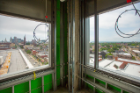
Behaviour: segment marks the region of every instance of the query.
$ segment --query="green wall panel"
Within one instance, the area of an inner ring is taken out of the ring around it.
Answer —
[[[52,89],[52,83],[51,83],[49,84],[48,84],[44,86],[44,92],[46,92]]]
[[[55,61],[57,61],[56,65],[60,65],[60,38],[57,38],[57,43],[56,41],[57,48],[56,46],[57,54],[57,60]]]
[[[106,93],[101,90],[96,88],[95,91],[95,93]]]
[[[30,93],[41,93],[42,91],[42,87],[39,86],[42,86],[42,78],[41,77],[34,80],[31,80],[31,88],[32,92]],[[38,88],[39,87],[41,88]],[[36,89],[37,88],[39,89]]]
[[[52,83],[52,74],[51,74],[44,76],[44,85],[50,83]]]
[[[60,0],[57,0],[56,3],[57,4],[56,7],[57,8],[56,11],[56,65],[61,65],[60,64]],[[60,67],[58,66],[56,68],[56,76],[57,82],[57,86],[60,85],[60,79],[59,81],[60,77]]]
[[[52,89],[52,74],[51,74],[44,76],[44,92],[46,92]],[[46,85],[45,86],[45,84],[46,84]]]
[[[124,91],[122,92],[124,93],[128,93],[130,92]]]
[[[92,86],[89,84],[87,84],[88,87],[93,90],[93,86]]]
[[[93,86],[89,85],[91,84],[86,84],[87,87],[93,90]],[[94,77],[90,76],[91,75],[86,75],[88,79],[89,78],[91,79],[94,80]]]
[[[87,77],[94,80],[94,77],[93,77],[89,75],[87,75]]]
[[[26,83],[22,83],[14,86],[14,93],[24,93],[28,91],[29,91],[29,82],[24,82]]]
[[[64,5],[64,14],[65,12],[64,17],[64,62],[67,63],[68,61],[68,57],[67,44],[67,40],[68,30],[67,21],[68,23],[67,16],[67,2],[65,2]]]
[[[57,86],[61,85],[60,84],[60,80],[61,79],[57,80]]]
[[[12,93],[12,87],[8,88],[5,89],[1,90],[0,89],[0,93]]]
[[[109,89],[114,92],[116,93],[120,93],[121,91],[121,89],[114,86],[110,84],[108,84],[108,89]]]
[[[95,82],[103,87],[105,87],[106,82],[105,84],[105,82],[98,79],[95,79]]]

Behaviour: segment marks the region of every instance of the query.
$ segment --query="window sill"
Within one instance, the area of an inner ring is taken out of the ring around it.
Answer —
[[[122,72],[114,71],[106,68],[102,68],[102,67],[100,67],[96,69],[97,71],[102,72],[104,74],[108,76],[113,78],[116,78],[121,80],[125,80],[127,82],[128,81],[128,83],[134,82],[133,83],[137,83],[138,85],[140,85],[140,77],[137,77],[137,76],[131,76],[127,74]],[[94,65],[93,64],[88,64],[88,66],[94,68]],[[127,79],[125,80],[125,79]],[[126,80],[127,80],[127,81]]]
[[[2,80],[2,83],[4,79],[8,79],[8,80],[15,77],[19,77],[25,75],[26,75],[35,71],[48,70],[46,69],[52,68],[48,65],[43,65],[45,66],[41,66],[29,69],[24,70],[11,73],[0,76],[0,83]]]

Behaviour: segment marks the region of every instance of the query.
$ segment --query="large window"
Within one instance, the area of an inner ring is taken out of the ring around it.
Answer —
[[[17,72],[26,71],[35,68],[42,67],[45,65],[49,67],[50,59],[50,24],[46,23],[38,22],[25,19],[18,18],[0,15],[0,76],[6,75],[10,73]]]
[[[99,62],[98,60],[99,68],[100,69],[101,69],[113,72],[118,73],[135,78],[136,79],[140,79],[140,34],[138,34],[134,36],[129,38],[125,38],[121,37],[116,33],[115,28],[115,23],[119,15],[126,10],[133,9],[135,8],[131,5],[125,7],[108,12],[104,13],[99,15],[99,42],[98,49],[99,47],[98,54]],[[133,34],[137,32],[138,29],[139,31],[140,25],[140,18],[138,14],[136,14],[136,11],[127,11],[129,12],[125,12],[119,19],[118,24],[120,30],[127,34]],[[90,65],[93,65],[94,59],[91,58],[92,54],[94,57],[94,50],[96,50],[94,47],[94,39],[92,39],[94,36],[95,35],[91,32],[95,32],[94,31],[91,27],[93,27],[94,22],[92,16],[90,19],[90,50],[89,56],[90,55],[89,61]],[[135,5],[138,10],[140,10],[140,3],[136,3]],[[125,37],[128,35],[122,35]]]

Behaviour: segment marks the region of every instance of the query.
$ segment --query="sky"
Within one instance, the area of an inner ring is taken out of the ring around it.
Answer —
[[[123,38],[118,35],[115,31],[115,24],[116,20],[120,14],[126,10],[130,9],[134,9],[132,5],[130,5],[119,9],[107,12],[99,15],[99,42],[104,42],[105,40],[105,42],[109,41],[110,42],[130,42],[135,41],[140,42],[140,34],[134,36],[130,38]],[[140,17],[137,15],[135,15],[135,11],[130,11],[125,13],[124,13],[119,20],[118,25],[121,31],[126,32],[124,33],[131,34],[136,33],[136,30],[137,32],[139,28],[140,30]],[[90,42],[94,42],[94,17],[93,15],[90,19]],[[140,10],[140,2],[138,3],[135,4],[135,5],[138,10]]]
[[[33,32],[36,26],[42,22],[39,22],[31,20],[25,19],[14,17],[2,15],[0,15],[0,41],[5,40],[5,37],[7,41],[9,41],[11,36],[13,38],[14,36],[18,38],[24,39],[25,34],[26,35],[26,39],[27,41],[31,41],[33,38],[34,40],[33,36]],[[43,25],[39,26],[36,30],[36,37],[41,40],[43,40],[47,38],[47,32],[46,32],[48,28],[46,26],[46,31],[45,29],[45,25]],[[44,24],[43,22],[42,24]]]
[[[5,38],[9,41],[11,36],[13,38],[15,35],[18,39],[19,38],[23,39],[26,34],[26,40],[29,41],[30,41],[35,38],[33,38],[33,34],[34,28],[41,22],[38,22],[30,20],[19,18],[8,16],[0,15],[0,41],[5,40]],[[116,20],[120,14],[124,11],[129,9],[133,9],[133,7],[134,6],[130,5],[129,6],[112,11],[105,13],[99,15],[99,41],[118,41],[122,42],[123,40],[124,42],[139,41],[140,43],[140,34],[133,36],[135,37],[129,38],[123,38],[117,35],[115,31],[115,24]],[[140,27],[140,19],[138,15],[135,16],[135,11],[131,11],[126,13],[119,19],[118,25],[119,23],[119,28],[126,33],[135,33]],[[39,27],[38,27],[36,31],[36,37],[42,40],[45,39],[46,39],[47,35],[45,30],[45,26],[43,25]],[[90,20],[90,42],[93,42],[94,40],[94,17],[91,17]],[[136,8],[140,10],[140,2],[136,4],[135,3]]]

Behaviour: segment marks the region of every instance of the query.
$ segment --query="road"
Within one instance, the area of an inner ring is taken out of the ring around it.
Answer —
[[[41,66],[41,63],[38,62],[33,59],[34,58],[30,56],[32,55],[27,54],[23,49],[22,51],[30,62],[31,62],[31,64],[35,67]]]
[[[26,70],[26,65],[21,55],[17,49],[13,49],[8,51],[13,53],[11,55],[11,60],[9,69],[8,73],[10,73],[24,70],[25,68]]]

